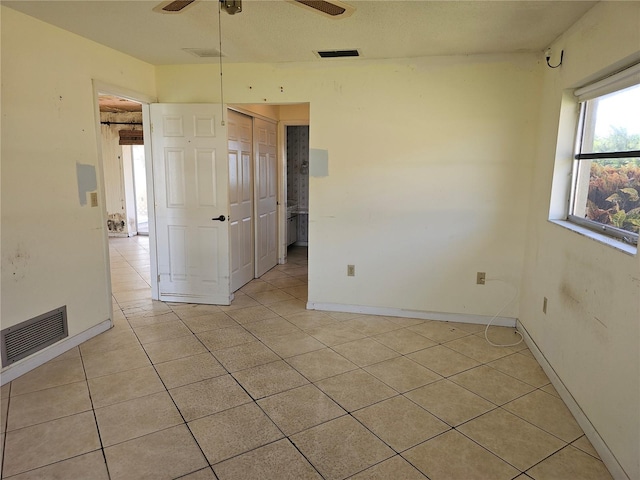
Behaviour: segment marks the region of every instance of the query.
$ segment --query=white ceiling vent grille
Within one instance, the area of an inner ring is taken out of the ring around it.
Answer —
[[[2,366],[4,367],[43,349],[48,346],[68,336],[67,316],[66,305],[51,311],[2,330],[0,333],[0,340],[2,344]]]
[[[220,54],[219,50],[212,48],[183,48],[182,50],[195,56],[201,58],[219,58]]]

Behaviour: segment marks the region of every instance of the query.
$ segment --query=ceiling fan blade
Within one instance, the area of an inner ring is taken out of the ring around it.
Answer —
[[[178,12],[180,11],[195,1],[196,0],[175,0],[162,7],[163,12],[164,11],[169,12]]]

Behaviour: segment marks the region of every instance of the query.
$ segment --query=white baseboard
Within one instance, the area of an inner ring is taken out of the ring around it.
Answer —
[[[108,319],[76,335],[64,339],[47,348],[2,369],[0,377],[0,386],[8,383],[62,354],[112,327],[112,321]]]
[[[629,480],[630,478],[626,473],[616,458],[583,411],[576,400],[572,395],[522,324],[518,321],[517,330],[522,333],[525,342],[536,359],[550,380],[552,384],[582,429],[615,480]]]
[[[489,316],[468,314],[424,311],[403,309],[386,307],[376,307],[340,304],[316,302],[308,302],[306,308],[310,310],[330,311],[339,312],[356,313],[407,318],[414,318],[426,320],[433,320],[477,324],[486,325],[493,317]],[[491,324],[495,326],[515,327],[517,319],[509,317],[496,317]]]

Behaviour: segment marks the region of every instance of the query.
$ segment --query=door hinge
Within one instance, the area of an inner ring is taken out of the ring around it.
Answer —
[[[153,133],[154,131],[154,126],[152,122],[150,125],[150,132]]]
[[[157,275],[157,283],[159,284],[161,279],[160,275]]]

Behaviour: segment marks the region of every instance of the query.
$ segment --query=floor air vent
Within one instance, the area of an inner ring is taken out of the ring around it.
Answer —
[[[67,316],[66,305],[54,310],[0,331],[0,339],[2,346],[2,366],[4,367],[30,355],[68,336]]]

